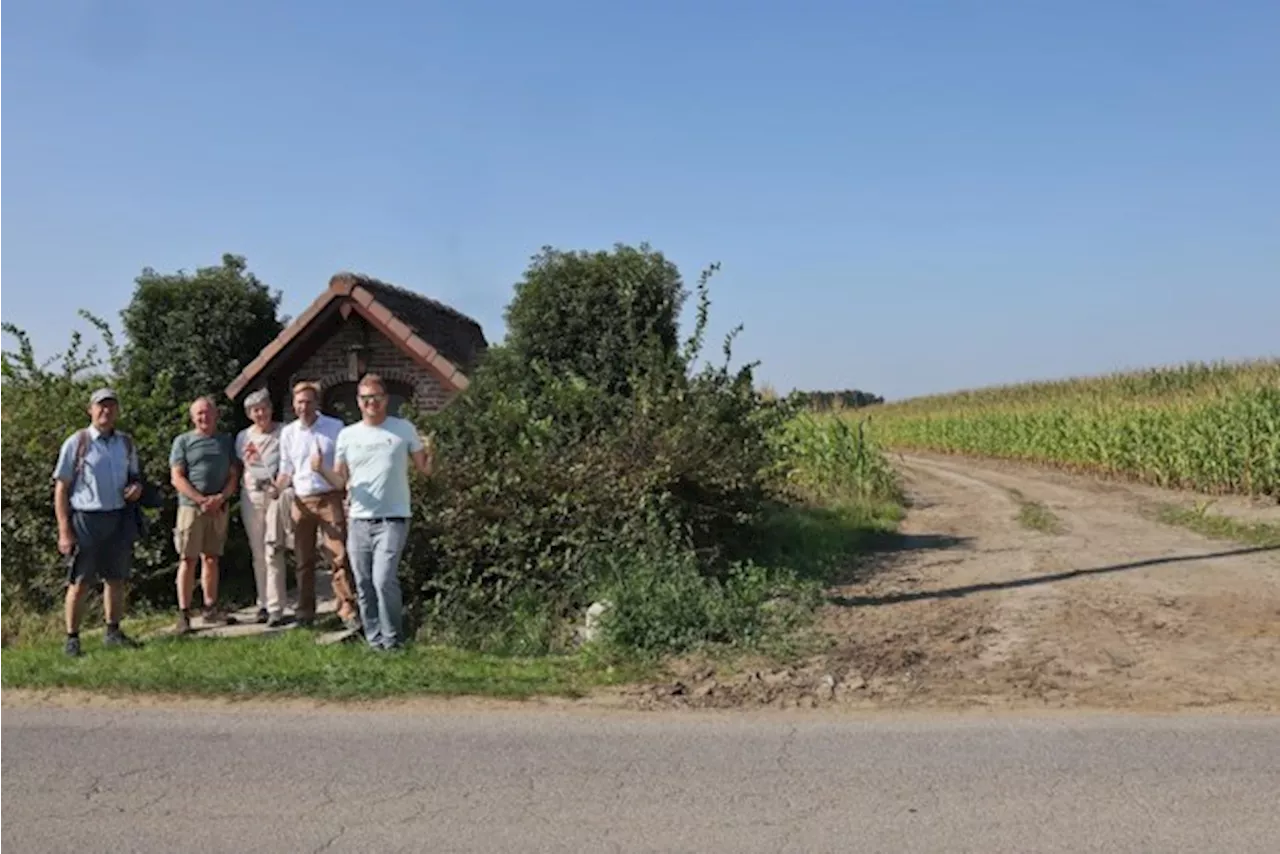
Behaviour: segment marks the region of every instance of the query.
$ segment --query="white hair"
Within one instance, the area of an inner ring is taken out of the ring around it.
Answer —
[[[271,405],[270,392],[266,389],[259,389],[246,396],[244,403],[244,408],[246,412],[257,406],[262,404]]]

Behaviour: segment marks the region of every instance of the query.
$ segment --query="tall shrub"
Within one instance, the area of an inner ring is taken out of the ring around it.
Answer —
[[[82,312],[103,338],[103,346],[86,348],[77,332],[65,352],[49,362],[38,362],[26,332],[6,323],[4,331],[17,340],[17,350],[3,352],[4,596],[33,609],[49,608],[59,595],[66,570],[57,551],[50,476],[61,442],[74,430],[88,424],[87,403],[91,388],[108,383],[118,390],[121,406],[120,428],[133,436],[144,476],[169,497],[161,511],[147,511],[151,529],[135,547],[133,599],[168,608],[173,605],[176,553],[171,542],[177,499],[169,485],[169,451],[174,437],[189,428],[188,405],[196,396],[210,394],[222,405],[221,429],[232,431],[245,424],[244,415],[225,402],[221,391],[283,326],[275,313],[280,299],[247,270],[242,257],[225,255],[221,266],[198,269],[195,273],[160,274],[147,267],[137,279],[133,298],[122,314],[127,341],[120,348],[108,323]],[[224,589],[229,595],[245,594],[254,587],[248,546],[235,509],[223,565]]]
[[[158,391],[167,398],[188,403],[199,395],[212,395],[217,400],[227,427],[245,425],[245,418],[221,392],[257,354],[279,334],[284,324],[277,315],[281,294],[274,293],[249,270],[243,257],[224,253],[220,265],[199,268],[194,272],[161,273],[146,267],[136,279],[133,297],[121,314],[126,341],[120,366],[121,384],[143,399]]]
[[[548,250],[535,257],[506,312],[511,328],[507,341],[490,349],[466,393],[422,426],[437,437],[438,473],[420,492],[406,564],[409,600],[414,614],[437,630],[464,640],[530,609],[560,617],[582,608],[599,584],[609,555],[643,546],[648,553],[688,553],[704,575],[725,573],[736,556],[741,534],[760,513],[773,457],[768,435],[778,413],[753,390],[752,365],[731,369],[731,337],[725,341],[724,363],[693,371],[707,323],[709,270],[700,278],[695,329],[684,343],[678,339],[678,311],[686,295],[676,268],[648,247],[618,246],[612,252],[570,253]]]
[[[85,347],[80,332],[73,333],[68,349],[43,363],[36,359],[34,347],[25,331],[5,322],[3,331],[17,340],[17,348],[0,356],[0,376],[3,382],[3,446],[0,456],[4,488],[0,493],[0,516],[3,533],[3,595],[6,611],[13,605],[40,612],[53,607],[60,598],[65,576],[65,564],[57,551],[51,477],[61,444],[72,431],[88,424],[87,406],[93,389],[111,380],[110,365],[97,346]],[[82,312],[83,316],[102,332],[107,351],[114,352],[114,339],[105,323]]]
[[[169,481],[169,453],[174,436],[191,429],[188,406],[197,396],[210,395],[219,405],[219,429],[233,433],[248,424],[245,413],[225,397],[223,390],[257,354],[279,334],[284,324],[277,314],[281,297],[253,274],[242,256],[224,254],[219,265],[163,274],[146,267],[137,278],[131,300],[121,314],[126,340],[117,363],[124,414],[136,432],[142,464],[149,479],[167,485]],[[136,587],[142,597],[169,605],[172,601],[172,576],[176,558],[171,534],[178,510],[175,494],[159,513],[150,535],[137,548],[139,564],[145,568]],[[226,596],[245,598],[254,589],[251,552],[235,506],[221,564],[222,588]]]

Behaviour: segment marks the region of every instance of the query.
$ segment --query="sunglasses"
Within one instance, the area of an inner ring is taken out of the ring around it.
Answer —
[[[386,400],[386,394],[363,394],[358,396],[359,401],[363,403],[380,402]]]

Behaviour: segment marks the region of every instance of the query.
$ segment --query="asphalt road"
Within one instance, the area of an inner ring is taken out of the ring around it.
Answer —
[[[351,711],[209,708],[17,708],[2,712],[3,846],[6,854],[25,852],[432,852],[643,851],[666,852],[1113,852],[1280,852],[1280,718],[941,718],[927,719],[658,715],[652,717],[531,711]]]

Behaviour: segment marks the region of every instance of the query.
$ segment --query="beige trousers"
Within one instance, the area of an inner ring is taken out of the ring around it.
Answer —
[[[286,601],[286,561],[283,538],[267,537],[268,514],[272,504],[278,501],[265,492],[245,490],[242,495],[241,507],[242,517],[251,547],[259,609],[266,609],[271,616],[282,616]]]
[[[345,619],[359,614],[346,544],[347,527],[342,493],[332,491],[318,495],[295,498],[292,510],[298,591],[297,615],[301,619],[314,617],[316,612],[315,571],[319,560],[321,547],[327,554],[332,570],[331,582],[339,616]]]

